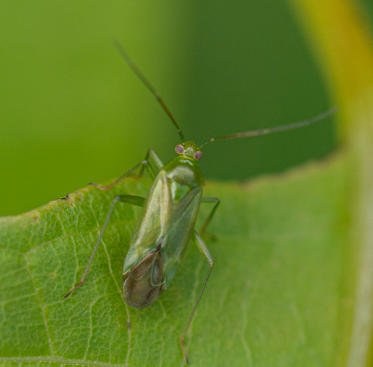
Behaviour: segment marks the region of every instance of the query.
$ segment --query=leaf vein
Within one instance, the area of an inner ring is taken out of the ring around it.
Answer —
[[[52,341],[48,325],[47,320],[45,313],[45,305],[43,305],[40,294],[33,275],[30,269],[30,267],[26,256],[24,256],[25,264],[26,264],[25,268],[29,275],[36,293],[36,297],[37,297],[41,312],[45,329],[48,341],[50,352],[53,357],[55,355]]]
[[[55,356],[51,357],[47,356],[27,356],[25,357],[0,357],[0,361],[3,362],[27,363],[37,362],[38,363],[44,363],[48,362],[65,364],[76,365],[84,365],[102,367],[121,367],[121,364],[115,364],[103,362],[92,361],[86,360],[72,359],[68,359],[61,357]]]

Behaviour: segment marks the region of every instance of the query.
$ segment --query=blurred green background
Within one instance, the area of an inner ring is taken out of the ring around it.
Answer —
[[[165,162],[174,156],[173,149],[178,140],[176,132],[159,105],[123,62],[112,44],[112,38],[118,39],[161,94],[184,129],[187,136],[201,142],[207,137],[288,123],[317,114],[333,104],[306,39],[287,1],[272,0],[227,2],[219,0],[191,1],[90,1],[2,0],[0,7],[0,158],[0,215],[12,215],[31,209],[84,186],[90,181],[101,182],[118,176],[143,158],[148,147],[154,148]],[[308,160],[323,157],[336,148],[332,118],[309,128],[255,139],[220,142],[206,148],[201,165],[207,178],[240,180],[267,173],[278,172]],[[373,19],[373,4],[367,0],[363,4],[368,18]]]

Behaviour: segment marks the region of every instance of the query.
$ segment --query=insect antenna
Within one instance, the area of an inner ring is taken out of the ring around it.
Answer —
[[[146,87],[153,95],[157,100],[171,120],[177,130],[181,140],[183,141],[185,140],[184,133],[171,112],[161,97],[156,90],[147,79],[141,71],[129,56],[122,45],[118,41],[114,39],[113,42],[116,47],[126,63],[142,82]]]
[[[231,139],[252,137],[257,136],[270,134],[288,130],[296,129],[302,127],[310,125],[324,119],[337,111],[339,107],[334,107],[309,119],[304,120],[285,125],[275,127],[271,128],[267,128],[242,132],[229,135],[214,137],[211,138],[201,145],[199,146],[202,147],[218,140],[226,140]]]

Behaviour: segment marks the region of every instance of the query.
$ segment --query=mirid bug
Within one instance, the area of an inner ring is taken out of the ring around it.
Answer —
[[[325,118],[335,112],[336,108],[331,109],[310,119],[277,127],[237,133],[229,135],[210,138],[205,143],[198,145],[193,141],[185,141],[184,133],[163,100],[138,68],[129,57],[121,45],[115,41],[115,45],[128,65],[155,97],[171,120],[178,132],[181,141],[175,148],[177,156],[165,166],[153,150],[149,149],[144,160],[136,165],[108,186],[93,184],[103,190],[108,190],[121,181],[139,170],[140,177],[146,168],[154,181],[146,198],[134,195],[120,195],[115,197],[107,214],[106,219],[80,281],[64,296],[66,298],[84,283],[89,270],[113,211],[116,203],[121,202],[142,207],[142,214],[137,222],[124,263],[123,272],[122,292],[124,300],[128,305],[138,309],[150,306],[171,283],[188,242],[192,239],[206,259],[210,267],[201,287],[199,295],[192,309],[179,341],[184,357],[185,363],[189,363],[184,340],[186,334],[190,326],[214,265],[214,260],[202,238],[220,203],[219,198],[203,196],[204,178],[200,170],[198,162],[202,157],[202,147],[218,140],[241,138],[263,135],[298,128],[312,124]],[[212,209],[199,232],[195,229],[195,225],[201,203],[207,203],[212,204]]]

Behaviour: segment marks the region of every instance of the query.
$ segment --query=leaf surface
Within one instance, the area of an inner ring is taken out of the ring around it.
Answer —
[[[218,197],[223,201],[209,230],[219,239],[208,244],[217,263],[187,340],[191,360],[194,366],[299,366],[332,365],[338,340],[343,299],[341,291],[345,275],[346,230],[345,160],[336,156],[328,162],[303,168],[280,177],[271,177],[240,185],[208,183],[206,193]],[[124,204],[118,204],[85,284],[67,300],[62,297],[81,276],[112,199],[117,192],[146,195],[150,181],[131,179],[110,192],[102,192],[94,188],[87,188],[69,195],[68,199],[54,201],[43,207],[20,216],[0,219],[0,266],[2,270],[0,288],[0,319],[1,325],[0,360],[3,365],[27,365],[172,366],[183,365],[178,341],[208,268],[192,242],[171,286],[149,309],[137,310],[126,307],[121,296],[121,270],[132,230],[140,211]],[[201,207],[201,217],[206,217],[208,208]],[[127,315],[131,319],[131,327],[127,328]]]

